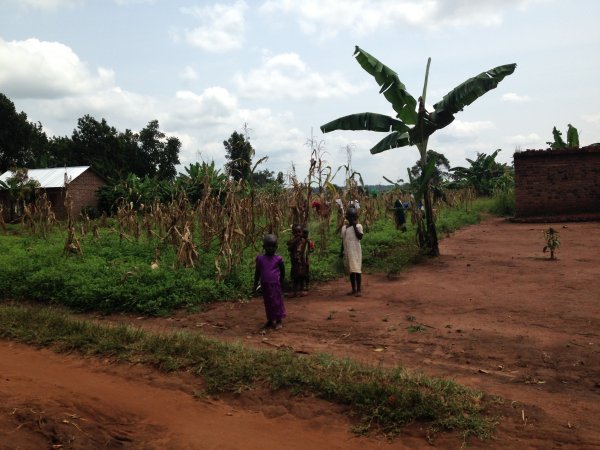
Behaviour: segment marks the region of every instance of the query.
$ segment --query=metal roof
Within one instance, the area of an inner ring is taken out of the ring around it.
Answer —
[[[91,167],[89,166],[78,166],[74,167],[49,168],[43,169],[31,169],[27,172],[29,179],[33,179],[39,182],[41,188],[59,188],[64,187],[65,173],[70,181],[74,180]],[[8,171],[1,175],[0,176],[0,181],[5,181],[13,175],[13,171]]]

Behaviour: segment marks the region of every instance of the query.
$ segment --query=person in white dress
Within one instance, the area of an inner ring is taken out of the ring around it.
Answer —
[[[346,217],[348,224],[343,226],[341,230],[341,234],[343,245],[344,262],[346,267],[350,274],[350,279],[352,291],[347,294],[350,295],[361,296],[362,266],[362,255],[361,240],[363,236],[363,229],[362,225],[358,223],[358,211],[354,208],[348,208],[346,212]]]

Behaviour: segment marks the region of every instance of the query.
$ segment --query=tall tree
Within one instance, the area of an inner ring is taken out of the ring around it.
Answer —
[[[179,163],[179,154],[181,146],[181,143],[179,139],[175,137],[168,137],[165,143],[163,151],[160,154],[158,160],[157,175],[160,180],[173,180],[177,173],[175,165]]]
[[[30,123],[27,119],[27,115],[23,112],[17,113],[14,103],[7,97],[0,92],[0,174],[12,168],[21,167],[30,167],[36,165],[36,162],[44,152],[48,141],[46,136],[42,129],[41,124]]]
[[[72,165],[90,165],[103,176],[116,178],[122,172],[123,166],[122,154],[118,152],[119,146],[119,134],[115,127],[110,126],[104,118],[100,122],[88,114],[78,120],[77,128],[73,131],[72,138],[73,145],[66,148],[67,153],[64,157],[67,164]]]
[[[228,140],[223,142],[226,152],[226,158],[228,161],[225,165],[226,173],[232,178],[237,181],[241,179],[248,180],[250,176],[252,168],[252,160],[255,152],[252,146],[246,136],[236,131],[234,131]]]
[[[380,114],[367,112],[342,117],[321,126],[321,131],[325,133],[335,130],[365,130],[390,133],[370,150],[373,155],[394,148],[415,145],[419,149],[422,171],[418,194],[423,196],[426,221],[426,238],[420,242],[422,250],[432,256],[439,256],[439,249],[430,194],[430,180],[435,164],[435,158],[427,161],[427,144],[430,135],[450,124],[454,119],[455,114],[484,94],[495,87],[507,76],[514,72],[517,64],[510,64],[496,67],[467,80],[444,96],[441,101],[433,105],[434,110],[431,114],[425,107],[429,69],[431,58],[428,59],[423,90],[418,102],[406,89],[405,85],[400,81],[397,74],[374,57],[357,46],[354,55],[361,67],[374,77],[376,81],[381,87],[380,91],[391,104],[396,113],[396,118]]]
[[[147,159],[149,165],[147,174],[151,176],[155,176],[163,180],[170,180],[174,178],[176,174],[175,164],[179,164],[179,153],[181,145],[180,141],[175,137],[166,138],[166,135],[159,128],[158,120],[152,120],[147,125],[139,134],[139,143],[142,157]]]

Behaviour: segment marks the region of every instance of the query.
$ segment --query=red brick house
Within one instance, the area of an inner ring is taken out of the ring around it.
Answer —
[[[39,184],[41,189],[45,191],[52,206],[54,213],[58,219],[62,219],[66,218],[66,210],[64,206],[64,192],[65,175],[69,181],[69,192],[71,196],[73,204],[73,213],[78,215],[83,208],[90,207],[96,208],[98,205],[97,190],[102,186],[106,185],[106,181],[89,166],[78,166],[76,167],[71,167],[40,169],[32,169],[28,170],[27,174],[30,179],[36,180]],[[5,214],[9,204],[7,193],[0,188],[0,203],[4,205]],[[0,181],[4,181],[13,176],[13,172],[8,171],[0,176]]]
[[[515,219],[538,221],[579,220],[600,220],[600,144],[594,144],[587,147],[539,150],[530,150],[514,153],[516,214]]]

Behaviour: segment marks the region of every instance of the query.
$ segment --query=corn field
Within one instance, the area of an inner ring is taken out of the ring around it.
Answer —
[[[282,239],[294,223],[309,227],[318,252],[324,252],[331,239],[336,239],[345,218],[335,201],[347,206],[349,201],[358,200],[360,204],[360,220],[366,231],[377,221],[389,215],[390,208],[397,198],[409,202],[413,222],[418,221],[421,213],[408,196],[394,189],[375,196],[368,196],[354,175],[347,179],[343,191],[331,184],[331,172],[323,167],[318,154],[314,152],[314,159],[308,181],[300,182],[293,174],[289,178],[289,188],[275,191],[255,190],[242,180],[238,181],[228,180],[215,192],[206,181],[201,199],[192,204],[183,193],[173,197],[169,203],[135,204],[122,198],[111,221],[104,215],[94,222],[83,212],[75,216],[66,179],[64,191],[64,203],[67,213],[67,222],[58,222],[44,191],[39,192],[34,203],[24,204],[21,225],[28,233],[44,238],[52,228],[66,228],[65,255],[85,255],[80,238],[91,232],[95,241],[102,240],[101,230],[118,235],[120,242],[150,242],[156,250],[154,260],[147,262],[153,268],[160,268],[160,254],[167,246],[173,246],[177,257],[174,269],[196,267],[201,253],[214,255],[214,265],[218,279],[223,279],[232,273],[241,261],[245,250],[251,248],[258,250],[264,234],[276,234]],[[451,199],[452,206],[467,205],[473,200],[472,191],[448,193],[447,199]],[[6,225],[0,220],[0,227],[6,234]]]

